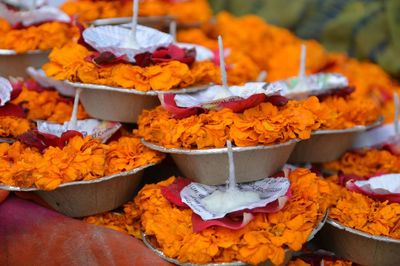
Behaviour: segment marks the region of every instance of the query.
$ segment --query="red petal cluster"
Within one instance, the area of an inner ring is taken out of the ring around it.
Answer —
[[[54,147],[58,147],[62,149],[68,142],[72,138],[76,136],[83,136],[79,131],[69,130],[65,132],[59,137],[50,134],[42,133],[36,130],[32,130],[24,133],[16,138],[26,145],[31,147],[35,147],[42,152],[50,146]]]

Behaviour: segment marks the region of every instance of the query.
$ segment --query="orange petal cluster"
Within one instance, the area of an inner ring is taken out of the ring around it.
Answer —
[[[69,24],[58,22],[49,22],[34,26],[30,26],[26,28],[18,29],[6,29],[8,28],[0,24],[0,49],[9,49],[14,50],[18,53],[22,53],[35,50],[49,50],[55,47],[60,47],[72,40],[77,40],[79,37],[79,32],[78,28]]]
[[[311,97],[303,101],[290,101],[285,107],[276,107],[269,103],[264,103],[240,113],[234,113],[228,109],[200,114],[181,119],[174,119],[163,107],[158,107],[152,110],[145,110],[140,117],[138,133],[146,140],[170,148],[177,147],[195,149],[218,147],[224,147],[227,139],[232,139],[236,146],[243,146],[264,145],[283,142],[294,138],[308,139],[312,131],[321,128],[345,128],[372,123],[378,118],[378,110],[371,105],[365,104],[351,108],[346,106],[346,99],[331,97],[321,102],[315,97]],[[355,99],[354,101],[363,103],[363,101]]]
[[[227,139],[232,139],[236,146],[251,146],[261,144],[270,144],[282,142],[292,139],[298,138],[305,139],[309,138],[312,131],[319,127],[316,123],[317,117],[310,111],[306,109],[307,101],[303,103],[292,101],[286,106],[280,108],[268,103],[263,103],[257,106],[244,111],[243,113],[234,113],[229,109],[225,109],[218,111],[212,111],[198,115],[191,116],[183,119],[174,119],[162,106],[149,111],[145,110],[140,117],[138,123],[139,127],[138,132],[146,141],[156,143],[169,148],[174,147],[191,148],[198,149],[216,147],[224,147]]]
[[[400,203],[390,203],[387,201],[377,201],[365,195],[355,192],[350,191],[345,188],[335,184],[335,189],[332,189],[332,193],[336,196],[337,200],[333,207],[332,206],[329,212],[329,217],[334,220],[339,222],[346,226],[374,235],[386,236],[391,238],[400,239]],[[337,180],[337,177],[331,177],[332,180]]]
[[[72,101],[61,96],[57,91],[53,90],[47,90],[40,92],[23,88],[23,89],[19,96],[11,101],[14,104],[22,106],[23,108],[27,110],[27,118],[31,120],[46,120],[52,122],[63,123],[70,120],[72,112],[73,105]],[[78,119],[84,119],[88,117],[81,104],[80,104],[78,108]]]
[[[127,88],[134,88],[141,91],[158,90],[167,90],[191,86],[197,84],[206,84],[218,80],[218,72],[213,63],[208,61],[196,62],[189,68],[188,65],[175,61],[168,62],[143,68],[126,63],[120,63],[109,66],[100,67],[84,59],[92,53],[83,46],[72,42],[63,47],[54,49],[49,56],[50,62],[44,65],[43,68],[47,75],[58,80],[68,80],[76,82],[113,86]]]
[[[324,164],[324,167],[328,169],[337,171],[341,171],[346,174],[353,174],[359,176],[369,176],[377,174],[400,173],[400,157],[393,154],[386,150],[369,149],[364,151],[352,152],[348,152],[344,154],[341,158],[335,161]]]
[[[208,21],[211,16],[211,8],[206,0],[195,0],[170,2],[161,0],[146,0],[140,2],[139,16],[172,16],[180,23],[185,24],[202,23]],[[125,17],[132,16],[132,1],[111,0],[70,0],[62,5],[61,9],[69,15],[77,15],[80,20],[85,21],[92,21],[97,19],[106,18]]]
[[[393,122],[394,114],[394,105],[392,99],[393,92],[400,93],[400,87],[398,82],[394,80],[378,65],[368,62],[361,62],[355,59],[349,58],[341,54],[334,54],[329,55],[330,64],[326,71],[340,73],[346,76],[349,80],[349,84],[356,87],[354,94],[357,97],[369,97],[381,105],[381,110],[386,122]]]
[[[224,37],[224,46],[235,51],[240,52],[249,57],[252,61],[256,63],[260,69],[268,72],[268,80],[273,81],[278,79],[282,79],[297,75],[300,58],[300,46],[303,42],[307,47],[307,58],[306,65],[307,73],[314,73],[318,72],[324,68],[328,61],[328,54],[320,44],[314,41],[304,41],[299,39],[288,30],[268,24],[263,20],[257,16],[249,15],[241,17],[235,17],[226,12],[222,12],[217,15],[215,24],[204,27],[203,31],[199,30],[183,30],[178,33],[178,41],[197,43],[213,49],[217,49],[217,36],[220,35]]]
[[[174,177],[154,185],[146,185],[139,193],[135,200],[135,206],[140,212],[134,211],[133,219],[139,218],[144,232],[150,237],[154,239],[156,244],[167,256],[183,262],[189,262],[199,264],[218,262],[230,262],[238,260],[253,264],[258,264],[269,259],[275,266],[283,263],[285,255],[285,249],[300,250],[313,229],[319,221],[326,209],[320,191],[325,185],[326,181],[321,180],[314,174],[305,169],[300,169],[291,173],[290,178],[293,195],[283,209],[277,213],[263,214],[255,214],[255,218],[245,227],[237,231],[219,227],[212,227],[196,234],[192,230],[191,216],[193,212],[189,209],[181,209],[173,205],[162,196],[160,188],[170,184],[174,181]]]
[[[140,227],[138,223],[134,223],[134,220],[128,219],[126,213],[110,212],[106,213],[100,214],[86,217],[84,219],[85,222],[99,226],[103,226],[107,228],[131,235],[137,238],[140,238]],[[125,209],[126,209],[132,206],[132,203],[128,203],[124,205]]]
[[[19,135],[31,129],[32,125],[27,119],[23,118],[8,116],[1,116],[0,119],[0,137],[14,137]]]
[[[52,147],[47,148],[42,155],[36,148],[28,147],[18,141],[12,144],[4,143],[0,143],[0,183],[20,187],[36,187],[43,190],[53,190],[63,183],[84,180],[90,180],[132,169],[160,161],[164,156],[154,151],[145,148],[138,138],[134,137],[122,137],[117,141],[112,142],[109,144],[102,144],[99,140],[88,137],[84,138],[77,136],[70,140],[64,148]]]
[[[343,97],[331,96],[326,98],[318,102],[313,100],[313,104],[307,106],[312,106],[312,110],[318,117],[318,121],[320,125],[320,129],[344,129],[353,127],[359,125],[368,125],[377,121],[380,116],[379,106],[370,98],[365,98],[355,97],[352,96],[344,98]]]

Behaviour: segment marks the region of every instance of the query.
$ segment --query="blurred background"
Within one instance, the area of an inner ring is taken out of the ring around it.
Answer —
[[[394,0],[244,0],[209,0],[215,13],[222,10],[226,10],[236,15],[254,14],[260,16],[270,23],[287,28],[300,37],[307,39],[318,39],[329,51],[347,52],[350,56],[362,59],[371,59],[379,64],[392,75],[400,78],[400,0]]]

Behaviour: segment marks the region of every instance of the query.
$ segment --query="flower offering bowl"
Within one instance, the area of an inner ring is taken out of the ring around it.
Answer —
[[[197,150],[168,148],[147,142],[142,139],[143,144],[147,147],[154,150],[170,154],[179,168],[183,175],[197,182],[208,185],[218,185],[225,184],[226,180],[229,175],[228,158],[228,152],[227,148],[198,149]],[[287,161],[298,140],[294,139],[284,143],[269,145],[263,145],[247,147],[233,147],[233,153],[235,164],[236,178],[238,183],[254,181],[270,176],[281,170]]]
[[[141,233],[142,239],[145,245],[156,254],[160,257],[167,261],[176,265],[185,266],[196,266],[201,264],[182,263],[174,259],[167,257],[162,251],[157,248],[153,246],[148,236],[142,231]],[[320,222],[311,233],[307,241],[311,241],[318,232],[324,225],[326,221],[328,216],[328,212],[326,212]],[[203,264],[201,266],[244,266],[249,265],[243,262],[237,261],[235,262],[215,263]],[[287,265],[294,253],[291,249],[285,249],[285,259],[283,265]],[[262,266],[270,266],[274,265],[269,261],[267,261],[258,265]]]
[[[207,85],[175,90],[161,91],[146,91],[146,92],[133,89],[122,88],[91,84],[78,83],[66,81],[67,83],[76,88],[82,88],[80,99],[87,113],[92,117],[102,120],[115,121],[127,123],[136,123],[139,115],[144,109],[150,109],[160,104],[157,95],[165,93],[183,93],[192,92],[205,89]]]
[[[362,265],[373,266],[378,266],[382,265],[389,266],[395,266],[399,265],[400,259],[400,240],[395,239],[388,237],[372,235],[358,230],[347,227],[331,219],[328,219],[326,224],[320,234],[322,243],[326,249],[333,252],[338,256],[350,260],[355,263]]]
[[[299,142],[291,155],[289,159],[289,163],[323,163],[333,161],[341,157],[346,151],[350,149],[358,136],[369,129],[379,126],[384,121],[381,117],[375,122],[366,126],[356,126],[348,129],[330,130],[318,130],[312,133],[310,139]]]
[[[28,77],[26,71],[27,67],[31,66],[39,69],[42,65],[48,61],[48,57],[49,51],[32,51],[25,53],[18,54],[15,50],[0,49],[0,72],[2,76],[7,78],[11,76],[12,77]]]
[[[31,192],[37,195],[41,198],[51,207],[55,210],[65,215],[72,217],[82,217],[96,214],[112,210],[133,199],[135,191],[141,180],[144,169],[154,165],[153,163],[148,165],[140,167],[124,172],[100,178],[94,180],[70,182],[61,184],[57,189],[50,191],[46,191],[35,188],[23,188],[0,185],[0,189],[10,191],[27,192]]]

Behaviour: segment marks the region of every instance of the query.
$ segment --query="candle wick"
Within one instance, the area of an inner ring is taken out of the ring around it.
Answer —
[[[171,21],[170,26],[169,24],[169,29],[170,35],[171,35],[173,39],[173,43],[176,43],[177,42],[176,33],[177,29],[177,25],[176,21]]]
[[[68,124],[67,129],[70,130],[76,130],[77,128],[77,120],[78,110],[80,98],[80,94],[82,89],[81,88],[77,88],[75,92],[75,95],[73,107],[71,118]]]
[[[394,103],[394,110],[395,108],[394,116],[394,122],[395,134],[398,135],[399,135],[399,114],[400,110],[399,103],[399,96],[397,92],[395,92],[393,93]]]
[[[218,39],[219,48],[220,64],[221,75],[222,83],[223,87],[228,90],[227,76],[225,64],[224,52],[223,41],[221,36],[219,36]]]

